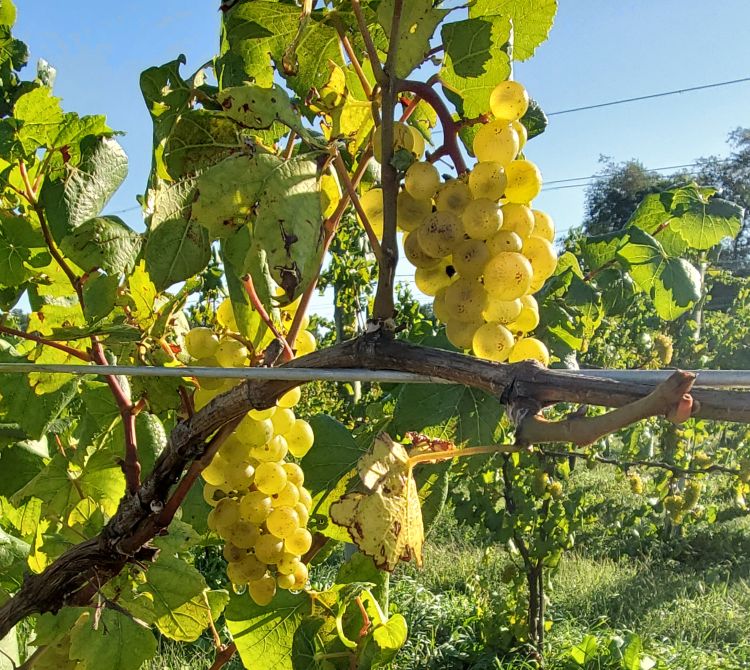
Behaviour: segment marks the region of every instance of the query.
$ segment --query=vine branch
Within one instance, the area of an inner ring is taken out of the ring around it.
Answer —
[[[0,333],[2,333],[38,343],[39,344],[53,348],[66,353],[84,362],[91,362],[91,357],[86,353],[55,341],[33,334],[2,325],[0,325]]]

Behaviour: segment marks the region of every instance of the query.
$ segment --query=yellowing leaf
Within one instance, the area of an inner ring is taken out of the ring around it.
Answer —
[[[400,560],[409,561],[413,556],[417,564],[421,566],[424,531],[418,492],[406,449],[384,433],[375,440],[372,451],[359,458],[358,471],[368,493],[348,493],[330,507],[330,518],[338,525],[347,527],[351,538],[363,553],[372,557],[379,568],[393,571]]]
[[[154,325],[156,318],[155,303],[158,293],[145,268],[145,262],[141,261],[135,269],[129,280],[129,284],[130,294],[134,304],[134,317],[138,324],[143,330],[147,330]]]

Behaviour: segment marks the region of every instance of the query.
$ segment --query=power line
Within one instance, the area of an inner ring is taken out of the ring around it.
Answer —
[[[553,116],[566,114],[612,106],[651,99],[664,97],[696,91],[732,85],[750,81],[750,76],[744,78],[736,79],[679,89],[641,96],[627,98],[601,103],[583,106],[552,112],[548,112],[546,116]]]

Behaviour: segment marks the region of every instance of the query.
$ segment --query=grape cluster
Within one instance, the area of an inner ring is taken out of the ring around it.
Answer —
[[[304,473],[298,464],[286,460],[288,454],[298,459],[303,457],[314,444],[313,430],[307,422],[295,416],[293,409],[300,399],[300,389],[295,388],[279,398],[275,407],[248,412],[202,473],[204,498],[213,508],[208,517],[208,526],[224,540],[223,555],[227,562],[227,575],[236,589],[247,588],[252,599],[260,606],[270,603],[277,589],[303,589],[309,572],[300,558],[311,548],[312,536],[306,527],[312,504],[311,494],[304,486]],[[185,349],[203,365],[237,367],[248,364],[248,351],[242,343],[230,337],[219,337],[209,328],[197,327],[185,334]],[[205,378],[193,397],[198,410],[217,395],[229,389],[237,381]]]
[[[458,349],[472,350],[479,357],[498,362],[536,359],[547,366],[550,354],[544,344],[529,335],[539,324],[538,305],[533,295],[555,271],[557,256],[552,244],[555,232],[552,218],[544,212],[531,208],[531,202],[541,191],[542,177],[536,165],[519,154],[526,141],[527,130],[520,120],[528,108],[529,98],[525,88],[517,82],[507,81],[495,87],[490,102],[494,119],[480,128],[473,141],[473,149],[478,161],[467,175],[443,181],[434,165],[417,159],[405,173],[404,188],[398,195],[398,225],[403,234],[403,253],[415,268],[415,283],[422,292],[434,297],[433,309],[437,318],[446,324],[447,337]],[[377,188],[363,194],[362,205],[376,232],[382,232],[382,192]],[[408,148],[402,125],[396,124],[399,148]]]

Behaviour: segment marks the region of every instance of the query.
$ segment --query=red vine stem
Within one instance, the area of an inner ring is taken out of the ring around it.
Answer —
[[[383,69],[378,56],[377,51],[368,28],[367,24],[361,9],[360,0],[351,0],[351,4],[356,18],[359,30],[363,39],[376,81],[383,87],[387,85],[388,79]]]
[[[282,343],[284,351],[284,360],[288,361],[294,359],[294,353],[290,344],[281,332],[276,326],[263,305],[254,287],[253,279],[249,274],[244,276],[241,280],[253,307],[258,313],[261,319],[273,333],[276,339]]]
[[[91,357],[86,353],[63,344],[43,338],[43,337],[5,326],[0,325],[0,332],[23,339],[29,340],[64,352],[84,362],[91,362]]]
[[[363,88],[363,90],[368,99],[371,99],[372,95],[372,88],[365,74],[354,50],[340,23],[337,22],[336,28],[342,45],[358,77]]]
[[[210,667],[209,670],[219,670],[225,666],[231,659],[237,651],[236,644],[232,642],[217,652],[214,662]]]

